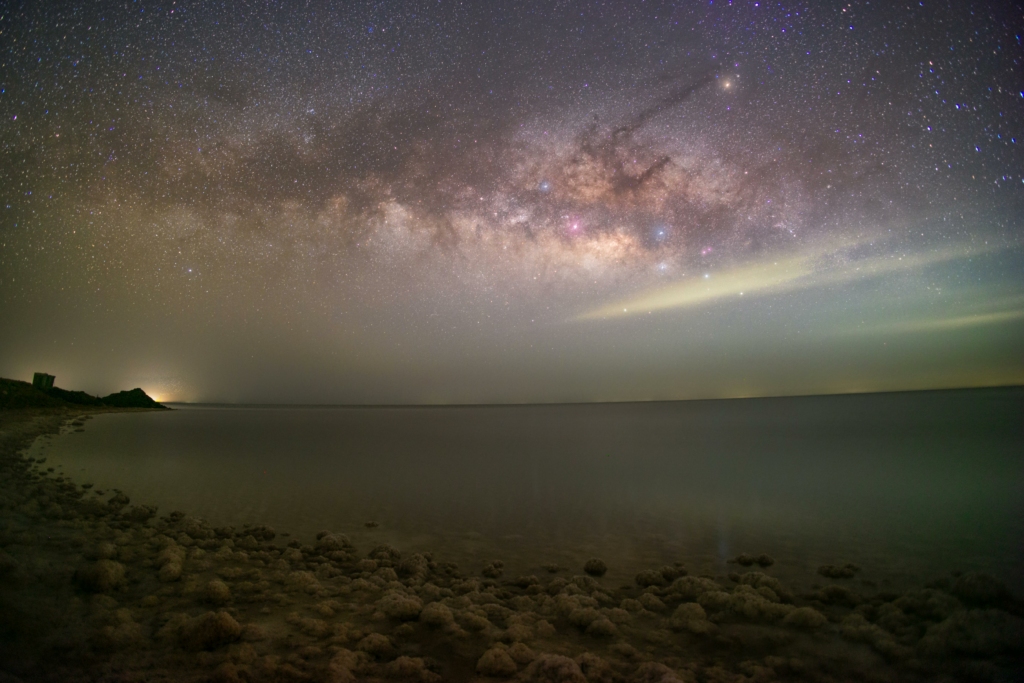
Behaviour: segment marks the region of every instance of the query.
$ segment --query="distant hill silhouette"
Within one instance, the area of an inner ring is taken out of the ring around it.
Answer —
[[[115,407],[161,408],[167,408],[149,397],[140,387],[135,389],[114,393],[100,399],[103,405]]]
[[[27,382],[12,379],[0,378],[0,409],[35,408],[55,408],[76,405],[103,407],[168,409],[152,399],[140,388],[114,393],[104,397],[95,397],[84,392],[67,390],[56,387],[46,390],[39,389]]]

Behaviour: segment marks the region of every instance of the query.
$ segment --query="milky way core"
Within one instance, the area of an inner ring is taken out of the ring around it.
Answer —
[[[933,388],[1024,383],[1024,90],[1021,9],[1012,2],[463,3],[444,1],[398,3],[253,3],[236,6],[186,2],[25,3],[0,9],[0,374],[23,378],[36,370],[57,374],[59,384],[101,393],[137,385],[164,400],[274,402],[465,402],[630,400]]]

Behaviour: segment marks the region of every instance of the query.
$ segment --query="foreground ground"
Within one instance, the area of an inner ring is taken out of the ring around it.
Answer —
[[[325,531],[307,543],[284,539],[268,527],[216,528],[181,511],[161,514],[118,491],[98,491],[87,482],[71,481],[24,454],[35,439],[83,426],[91,413],[109,410],[60,407],[0,411],[0,681],[404,681],[531,681],[559,683],[770,681],[1024,681],[1024,605],[993,578],[982,575],[951,576],[902,594],[885,594],[857,581],[854,566],[822,567],[823,589],[797,596],[771,575],[771,557],[741,557],[730,576],[691,576],[681,564],[642,571],[631,585],[609,585],[600,562],[540,576],[506,577],[499,560],[482,567],[461,568],[429,554],[405,554],[389,546],[356,549],[345,536]]]

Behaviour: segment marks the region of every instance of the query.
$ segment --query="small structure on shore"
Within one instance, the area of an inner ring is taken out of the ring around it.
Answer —
[[[55,376],[46,373],[38,372],[34,372],[32,384],[35,388],[46,391],[53,388]]]

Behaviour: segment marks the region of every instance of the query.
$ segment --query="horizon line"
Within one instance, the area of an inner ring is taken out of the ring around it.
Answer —
[[[727,396],[696,398],[615,400],[571,401],[503,402],[459,403],[248,403],[168,401],[162,401],[160,405],[205,406],[251,408],[271,407],[276,408],[433,408],[456,407],[514,407],[559,406],[611,405],[719,401],[728,401],[812,398],[936,392],[948,392],[993,389],[1016,389],[1024,388],[1024,384],[993,384],[953,387],[882,390],[872,391],[845,391],[825,393],[790,394],[775,394],[755,396]]]

